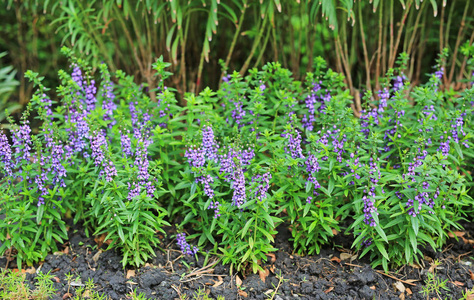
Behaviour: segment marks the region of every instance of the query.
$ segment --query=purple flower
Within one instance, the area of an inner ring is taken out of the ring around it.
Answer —
[[[257,187],[255,191],[255,197],[260,201],[262,201],[267,197],[266,194],[269,188],[269,182],[272,177],[270,173],[268,172],[262,175],[258,175],[253,178],[253,181],[257,183]]]
[[[312,154],[310,154],[305,162],[306,167],[306,171],[309,173],[307,182],[313,183],[315,188],[316,189],[321,187],[314,175],[315,172],[319,172],[320,168],[319,163],[316,156]]]
[[[220,207],[220,203],[216,200],[217,201],[211,201],[211,202],[208,208],[206,209],[214,209],[214,218],[216,219],[222,215],[219,212]]]
[[[30,135],[31,131],[28,120],[25,120],[21,126],[13,131],[13,148],[15,148],[16,160],[16,165],[19,166],[20,160],[24,159],[25,160],[29,160],[30,156],[30,152],[32,145],[32,143]]]
[[[64,149],[63,145],[54,142],[51,148],[51,173],[56,176],[53,179],[53,184],[58,184],[58,182],[61,186],[65,186],[64,180],[61,178],[66,176],[66,170],[62,163],[63,162],[64,154]]]
[[[201,148],[188,148],[185,153],[184,156],[188,159],[188,163],[189,163],[191,167],[200,168],[204,166],[205,164],[205,158],[206,160],[205,151]]]
[[[147,191],[147,196],[152,198],[156,188],[155,187],[150,180],[150,175],[148,172],[149,164],[149,160],[147,154],[147,143],[143,140],[138,143],[135,155],[134,167],[137,169],[137,175],[139,191],[143,186]]]
[[[140,185],[135,182],[132,183],[128,182],[128,188],[129,192],[127,198],[130,201],[134,199],[134,198],[139,196],[140,194],[140,189],[141,191]]]
[[[198,248],[195,246],[191,246],[191,245],[187,243],[185,233],[178,233],[176,237],[178,246],[180,247],[181,251],[184,255],[194,255],[198,252]]]
[[[0,162],[3,164],[4,168],[3,167],[4,172],[3,173],[8,176],[12,176],[13,174],[12,170],[14,166],[12,159],[12,151],[10,145],[6,136],[3,132],[4,131],[0,131]]]
[[[435,71],[434,76],[435,74],[435,77],[439,80],[441,80],[444,74],[444,69],[442,66],[439,70]]]
[[[113,92],[113,83],[109,81],[106,81],[103,83],[104,93],[102,94],[103,98],[102,107],[105,111],[105,113],[103,119],[106,121],[111,121],[109,125],[108,126],[109,128],[116,124],[116,122],[113,117],[113,113],[117,106],[114,102],[115,96]]]
[[[126,158],[127,157],[131,157],[133,154],[132,146],[131,144],[131,140],[129,136],[130,131],[126,131],[129,133],[127,134],[125,134],[121,131],[120,130],[121,144],[122,151]]]
[[[364,222],[368,225],[372,227],[376,226],[375,220],[373,219],[372,214],[373,213],[377,213],[377,209],[374,205],[375,201],[371,194],[369,192],[369,196],[365,195],[363,197],[364,205],[364,209],[363,209],[365,217]]]
[[[290,154],[293,159],[304,158],[304,156],[302,152],[301,143],[301,136],[298,130],[294,128],[294,132],[289,132],[285,133],[288,142],[286,147],[285,148],[286,153]]]
[[[233,193],[232,202],[233,205],[238,207],[239,208],[245,203],[246,197],[245,179],[244,174],[242,168],[238,168],[235,172],[232,184],[232,187],[234,191]]]
[[[385,108],[387,107],[387,102],[390,96],[389,90],[386,88],[382,89],[384,90],[379,91],[378,96],[379,94],[379,102],[378,111],[379,113],[383,113]]]
[[[393,88],[394,92],[398,91],[402,89],[404,84],[404,79],[405,81],[406,77],[404,74],[401,74],[396,77],[393,84]]]
[[[214,191],[211,187],[211,185],[214,181],[214,178],[208,174],[207,174],[203,176],[199,176],[196,180],[197,182],[201,182],[204,186],[204,192],[211,200],[214,196]]]
[[[107,141],[105,137],[105,132],[102,130],[96,130],[93,137],[91,137],[91,143],[92,157],[97,168],[98,167],[103,164],[102,163],[105,157],[104,152],[107,148]]]
[[[203,130],[202,131],[202,147],[208,160],[213,161],[217,161],[217,149],[219,148],[215,141],[214,133],[212,127],[210,126],[204,126]]]
[[[109,160],[105,167],[105,173],[106,181],[109,182],[113,180],[112,176],[117,176],[117,171],[113,162]]]

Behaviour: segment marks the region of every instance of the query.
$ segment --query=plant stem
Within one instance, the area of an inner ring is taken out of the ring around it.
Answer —
[[[456,63],[456,60],[459,49],[461,42],[462,37],[463,39],[464,33],[465,22],[467,14],[467,13],[469,9],[469,5],[470,1],[466,1],[466,6],[465,6],[463,15],[458,32],[458,33],[454,50],[452,57],[451,69],[449,74],[448,83],[451,83],[454,76],[454,72]],[[449,22],[451,18],[451,14],[448,20],[448,22]],[[453,6],[454,8],[454,4],[453,2]]]
[[[243,8],[241,12],[241,15],[238,22],[237,28],[234,34],[230,48],[226,58],[225,65],[225,69],[227,69],[229,65],[237,40],[238,37],[241,31],[242,26],[244,21],[245,13],[248,6],[247,5],[247,0],[243,0]],[[224,75],[224,70],[221,74],[220,78],[222,79]]]
[[[368,90],[372,90],[371,86],[370,65],[368,57],[367,46],[364,30],[361,5],[359,3],[358,7],[359,17],[360,30],[362,42],[364,59],[365,63],[366,75],[366,87]]]
[[[241,76],[243,76],[247,70],[249,66],[250,62],[254,55],[257,47],[263,34],[263,32],[265,28],[268,17],[268,13],[267,15],[265,15],[259,31],[257,36],[254,41],[251,51],[244,64],[239,72]]]

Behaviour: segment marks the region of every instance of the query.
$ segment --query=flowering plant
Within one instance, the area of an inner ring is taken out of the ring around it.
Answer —
[[[67,237],[66,218],[72,218],[75,223],[82,222],[88,234],[103,235],[109,246],[123,253],[122,264],[142,265],[152,256],[159,241],[158,233],[171,221],[178,224],[177,244],[185,255],[199,255],[207,244],[213,244],[212,252],[240,271],[258,271],[269,253],[278,250],[272,245],[278,226],[287,226],[291,231],[293,246],[298,253],[319,253],[322,244],[330,243],[331,237],[344,231],[354,236],[353,248],[362,255],[370,254],[373,266],[416,262],[421,252],[419,246],[430,246],[437,250],[444,244],[451,230],[460,228],[459,221],[472,211],[473,202],[467,186],[472,185],[473,139],[473,87],[458,93],[440,91],[444,53],[426,84],[412,88],[403,73],[408,59],[402,54],[397,68],[388,72],[380,91],[363,93],[365,105],[359,118],[354,117],[349,106],[351,98],[341,75],[329,69],[321,58],[315,58],[315,72],[307,74],[304,82],[294,80],[290,72],[277,63],[269,63],[260,70],[252,69],[245,78],[235,72],[224,77],[221,87],[216,92],[207,87],[197,95],[187,94],[183,96],[185,107],[177,107],[174,90],[165,87],[169,65],[161,58],[152,64],[160,83],[154,88],[136,84],[133,78],[120,71],[112,75],[105,65],[100,65],[96,78],[88,66],[65,49],[73,68],[72,75],[60,70],[57,102],[49,99],[40,78],[33,71],[26,74],[38,89],[18,125],[11,121],[11,132],[0,132],[0,210],[6,217],[0,219],[0,255],[16,248],[18,266],[23,260],[30,264],[41,259]],[[35,134],[29,124],[34,115],[41,124]]]

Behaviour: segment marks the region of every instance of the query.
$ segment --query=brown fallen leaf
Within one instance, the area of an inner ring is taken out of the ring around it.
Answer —
[[[274,263],[276,260],[276,255],[273,253],[267,253],[266,256],[271,257],[271,263]]]
[[[275,273],[275,267],[273,264],[270,268],[270,271],[273,273]]]
[[[370,289],[375,290],[377,288],[374,286],[370,286]]]
[[[334,236],[338,234],[338,231],[336,229],[332,229],[332,232]]]
[[[67,293],[63,295],[62,298],[63,300],[68,299],[73,297],[74,296],[70,293]]]
[[[455,281],[451,283],[453,283],[453,284],[459,287],[464,286],[464,283],[457,281]]]
[[[56,276],[52,278],[58,283],[60,283],[60,279]]]
[[[325,289],[324,293],[327,294],[331,292],[334,288],[335,287],[331,286],[326,290]]]
[[[406,291],[407,295],[412,295],[413,294],[410,288],[406,288]]]
[[[471,280],[474,280],[474,274],[470,269],[469,271]]]
[[[404,293],[406,289],[402,282],[398,281],[397,281],[393,284],[396,289],[402,293]]]
[[[341,259],[336,256],[333,257],[329,260],[334,261],[336,262],[339,263],[341,262]]]
[[[263,283],[265,283],[266,278],[270,273],[270,271],[266,268],[263,270],[259,270],[259,276]]]
[[[401,293],[399,297],[400,300],[405,300],[405,293]]]
[[[221,285],[222,283],[223,285],[223,281],[221,277],[222,276],[218,276],[218,281],[215,281],[214,285],[213,286],[213,287],[217,287]]]
[[[238,292],[238,296],[239,295],[245,298],[249,296],[248,295],[247,292],[243,291],[244,290],[239,290]]]
[[[133,269],[129,269],[131,270],[127,270],[126,279],[130,279],[131,277],[135,277],[135,270]]]
[[[340,260],[342,261],[350,259],[352,256],[351,254],[347,253],[341,253],[340,256]]]
[[[242,284],[242,281],[238,275],[237,275],[235,280],[236,284],[237,287],[240,288]]]
[[[32,267],[25,270],[25,272],[29,274],[35,274],[36,272],[36,271],[35,267]]]
[[[106,238],[106,233],[103,234],[95,237],[94,240],[97,244],[97,247],[100,248],[104,242],[105,236]]]
[[[465,232],[458,231],[455,231],[448,233],[449,238],[450,237],[455,237],[453,236],[460,237],[461,237],[465,235]]]
[[[69,247],[65,247],[65,250],[64,248],[63,253],[68,254],[69,254]]]

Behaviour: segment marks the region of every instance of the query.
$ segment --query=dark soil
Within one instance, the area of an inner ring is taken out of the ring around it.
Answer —
[[[182,256],[174,241],[164,237],[161,245],[164,249],[156,249],[156,257],[145,266],[137,270],[122,269],[119,255],[113,251],[99,252],[96,241],[92,238],[87,238],[82,230],[70,228],[70,241],[61,247],[66,251],[46,256],[45,261],[35,266],[36,270],[54,275],[54,286],[58,291],[54,299],[67,299],[67,292],[74,294],[75,286],[84,284],[90,277],[95,284],[96,290],[112,299],[130,299],[130,292],[135,289],[152,299],[178,299],[184,295],[191,296],[200,289],[214,298],[224,296],[226,300],[241,299],[291,299],[461,299],[466,290],[474,287],[474,258],[473,250],[474,224],[466,222],[464,234],[459,240],[450,239],[442,252],[435,252],[430,249],[424,249],[425,256],[420,265],[403,266],[387,275],[382,270],[372,269],[367,258],[358,259],[349,251],[353,238],[340,234],[336,235],[332,246],[324,247],[319,255],[311,256],[299,256],[292,253],[289,231],[281,227],[277,236],[275,246],[281,250],[269,256],[264,268],[269,272],[260,274],[230,274],[230,267],[219,264],[209,266],[216,258],[210,258],[206,268],[203,264],[205,260],[203,254],[198,255],[199,260],[189,256]],[[434,278],[440,282],[446,281],[447,290],[441,289],[428,295],[421,294],[423,287],[429,287],[430,271],[435,274]],[[65,275],[69,273],[81,278],[80,282],[72,281],[69,285]],[[28,283],[33,287],[36,274],[25,273]],[[431,267],[433,260],[438,260],[441,264],[436,268]],[[0,258],[0,267],[6,266],[6,258]],[[15,268],[13,260],[8,267]],[[264,283],[260,277],[266,278]],[[240,289],[236,286],[241,282]],[[106,248],[105,244],[99,248]]]

